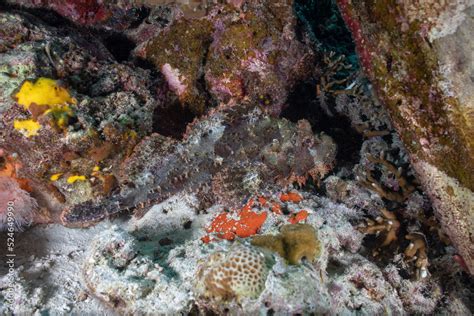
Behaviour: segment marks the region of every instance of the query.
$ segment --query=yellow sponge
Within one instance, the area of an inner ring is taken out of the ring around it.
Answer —
[[[47,106],[59,105],[67,103],[75,104],[76,100],[70,96],[68,90],[58,84],[56,80],[40,77],[34,83],[30,81],[25,81],[18,92],[15,96],[18,103],[28,109],[30,105],[34,103],[38,105],[49,105]]]
[[[29,137],[34,136],[38,134],[38,130],[41,128],[41,124],[31,119],[28,119],[24,120],[14,120],[14,127],[15,129],[20,131],[21,133],[27,137]]]

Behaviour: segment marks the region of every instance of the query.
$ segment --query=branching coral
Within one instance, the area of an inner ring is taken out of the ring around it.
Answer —
[[[343,94],[354,93],[356,90],[342,90],[336,88],[341,85],[346,84],[350,77],[345,77],[341,79],[337,79],[336,77],[341,76],[341,72],[346,72],[351,69],[352,69],[352,65],[345,62],[345,55],[340,55],[336,56],[336,53],[333,51],[323,57],[323,61],[325,65],[323,74],[320,78],[321,85],[316,88],[319,92],[323,91],[327,93],[338,94],[345,93]]]
[[[367,159],[374,164],[378,164],[386,168],[395,178],[398,183],[399,191],[393,191],[386,188],[378,181],[374,177],[371,170],[367,170],[363,178],[358,176],[358,181],[363,185],[369,189],[374,191],[384,198],[388,200],[393,201],[399,203],[403,203],[408,197],[412,193],[416,190],[416,187],[408,182],[408,180],[403,176],[403,172],[402,168],[398,168],[393,164],[387,160],[383,156],[382,152],[379,158],[375,157],[372,155],[367,155]]]
[[[345,56],[343,55],[336,56],[334,51],[323,57],[324,67],[325,71],[320,77],[320,83],[316,85],[316,92],[320,105],[329,116],[333,115],[329,108],[327,99],[329,95],[334,96],[341,94],[353,93],[352,89],[346,90],[337,87],[346,84],[349,79],[349,75],[341,76],[341,73],[345,72],[351,69],[353,65],[345,63]]]
[[[417,278],[420,279],[428,277],[428,269],[427,271],[428,264],[428,260],[426,248],[426,240],[423,234],[419,233],[412,233],[405,236],[406,239],[410,240],[410,243],[404,251],[405,257],[409,259],[409,261],[415,261],[415,266],[417,270]]]
[[[398,236],[398,232],[401,224],[393,212],[391,212],[386,209],[381,209],[382,217],[378,217],[375,220],[367,219],[367,224],[359,227],[359,231],[360,231],[366,234],[375,234],[377,235],[382,234],[384,239],[380,246],[381,247],[389,246],[391,244],[399,241]],[[407,240],[411,241],[404,251],[404,255],[408,262],[415,262],[416,276],[419,280],[428,276],[428,260],[426,248],[426,240],[424,235],[420,233],[411,233],[404,236]],[[378,250],[374,250],[374,255],[378,255]]]
[[[394,212],[392,212],[384,208],[381,210],[382,216],[377,217],[375,220],[367,219],[366,225],[359,227],[360,231],[366,234],[383,234],[383,242],[381,243],[381,247],[387,246],[398,240],[398,233],[400,226],[400,222],[397,218]]]

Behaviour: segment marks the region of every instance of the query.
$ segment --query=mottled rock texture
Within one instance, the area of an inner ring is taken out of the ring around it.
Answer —
[[[82,25],[102,27],[110,29],[124,29],[128,27],[139,18],[139,10],[133,5],[135,1],[123,0],[107,0],[105,1],[99,0],[37,0],[33,1],[29,0],[8,0],[7,3],[23,8],[42,9],[50,9],[62,16],[78,24]]]
[[[126,209],[135,208],[141,215],[153,204],[183,190],[196,192],[204,205],[219,202],[230,207],[235,206],[254,193],[267,190],[274,192],[295,182],[302,184],[310,177],[317,183],[332,169],[335,159],[336,145],[328,135],[314,135],[311,126],[307,121],[292,122],[275,117],[285,105],[293,85],[310,74],[313,54],[309,46],[296,38],[295,23],[291,1],[282,3],[250,1],[242,8],[233,4],[218,4],[203,18],[187,18],[175,7],[157,7],[142,24],[151,23],[155,28],[153,33],[147,27],[114,25],[114,32],[122,30],[140,45],[129,55],[107,44],[107,37],[96,35],[112,27],[105,21],[83,20],[92,13],[78,16],[63,12],[63,6],[58,2],[33,3],[25,1],[20,4],[35,8],[28,13],[20,12],[14,7],[0,14],[2,24],[0,47],[1,87],[0,147],[9,155],[14,155],[20,164],[19,175],[28,179],[39,205],[50,210],[51,220],[71,225],[86,225]],[[22,107],[14,97],[26,79],[33,81],[41,77],[61,82],[75,100],[68,122],[60,128],[46,112],[36,115],[34,109],[39,106]],[[27,137],[13,126],[17,120],[25,121],[32,120],[41,129]],[[146,69],[120,59],[137,59],[141,51],[152,65]],[[56,16],[37,17],[39,8],[52,8],[75,23]],[[120,20],[123,7],[117,3],[105,2],[99,6],[120,11],[110,14]],[[63,4],[71,10],[79,8],[68,1]]]
[[[474,273],[474,87],[473,79],[474,69],[474,57],[472,53],[474,44],[474,2],[468,0],[446,1],[360,1],[338,0],[338,5],[356,43],[361,64],[373,83],[378,95],[389,111],[393,124],[409,152],[413,166],[425,191],[429,194],[442,225],[469,268],[470,272]]]
[[[292,1],[246,1],[244,7],[237,7],[231,4],[215,5],[204,18],[192,18],[181,16],[158,32],[145,43],[140,43],[134,54],[149,61],[159,69],[168,83],[170,89],[178,98],[181,105],[195,114],[202,114],[207,108],[216,103],[234,104],[246,99],[265,107],[270,112],[278,114],[285,105],[289,92],[297,82],[308,78],[312,71],[314,55],[309,45],[297,39],[296,28],[296,20],[293,14]]]

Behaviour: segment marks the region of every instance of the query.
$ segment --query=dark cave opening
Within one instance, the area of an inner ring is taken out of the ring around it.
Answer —
[[[177,100],[166,107],[157,107],[153,114],[153,132],[180,140],[182,139],[186,131],[187,125],[193,121],[196,116],[189,108],[182,106]]]
[[[130,39],[122,33],[115,32],[111,32],[103,37],[102,35],[104,45],[105,45],[109,52],[113,55],[115,59],[119,62],[127,61],[129,59],[131,52],[136,46],[135,42]]]
[[[356,130],[352,128],[349,119],[336,113],[332,116],[328,115],[321,106],[317,95],[315,82],[303,82],[296,86],[288,97],[288,102],[289,106],[282,112],[281,116],[288,119],[293,122],[303,119],[309,120],[314,132],[323,132],[332,137],[338,146],[336,159],[339,167],[344,166],[351,166],[355,164],[359,161],[359,152],[363,141],[363,137]]]

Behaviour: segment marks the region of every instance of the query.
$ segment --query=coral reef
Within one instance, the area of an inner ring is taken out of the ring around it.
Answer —
[[[433,2],[317,0],[304,1],[210,0],[79,1],[8,0],[0,5],[0,229],[8,228],[6,245],[14,239],[14,261],[0,266],[0,314],[171,315],[289,315],[470,314],[474,310],[471,249],[472,203],[469,110],[470,91],[464,91],[470,78],[462,63],[471,60],[464,43],[457,57],[446,45],[468,37],[472,6],[461,1],[445,6]],[[454,157],[456,145],[463,146]]]
[[[296,40],[295,27],[296,22],[292,12],[291,1],[278,3],[271,1],[246,1],[246,6],[218,5],[213,7],[206,18],[191,19],[184,17],[170,23],[147,42],[142,44],[134,51],[136,55],[152,62],[163,74],[170,88],[178,98],[182,106],[189,108],[194,114],[201,114],[214,103],[238,104],[244,99],[260,105],[270,112],[278,114],[284,106],[290,90],[298,80],[303,80],[311,74],[310,69],[314,56],[308,45]],[[212,95],[212,103],[208,99],[207,94]]]
[[[107,166],[116,165],[143,134],[151,131],[155,101],[147,88],[151,83],[148,72],[111,62],[105,48],[99,44],[92,48],[96,40],[91,40],[78,34],[65,37],[69,27],[61,29],[46,25],[26,13],[1,13],[6,22],[6,46],[14,45],[14,49],[5,53],[7,56],[33,54],[36,58],[26,58],[9,65],[13,60],[4,58],[6,69],[35,69],[35,72],[20,74],[37,80],[18,85],[16,95],[19,103],[9,101],[2,105],[2,132],[1,141],[3,150],[9,155],[15,154],[22,168],[17,171],[19,177],[28,178],[31,188],[31,194],[41,206],[49,208],[51,220],[58,221],[64,205],[77,203],[90,199],[108,195],[115,185],[115,177]],[[35,32],[17,42],[9,43],[10,33],[15,31],[13,24],[20,21],[25,28],[35,28]],[[83,177],[88,181],[66,181],[76,176]],[[48,78],[62,79],[61,84]],[[58,92],[63,96],[59,99],[54,95]],[[101,170],[94,171],[97,165]],[[102,53],[96,53],[102,48]],[[19,132],[26,133],[28,137]]]
[[[309,124],[301,120],[296,127],[289,122],[268,116],[266,106],[259,107],[255,98],[236,98],[233,103],[240,102],[236,108],[222,105],[188,127],[182,142],[152,132],[169,119],[161,117],[167,111],[161,104],[169,104],[166,90],[172,78],[171,90],[180,91],[184,86],[173,77],[177,68],[181,76],[187,72],[170,62],[164,68],[164,83],[140,68],[111,62],[108,56],[98,55],[81,34],[67,38],[54,27],[43,25],[37,42],[44,44],[32,49],[45,64],[34,61],[34,66],[44,77],[62,79],[74,101],[64,107],[48,109],[41,105],[25,106],[10,101],[2,116],[3,127],[1,145],[8,153],[16,153],[23,166],[22,172],[30,177],[33,187],[32,195],[50,210],[52,220],[71,225],[86,225],[126,209],[135,207],[141,216],[151,204],[159,202],[182,189],[200,191],[201,195],[213,196],[232,207],[254,192],[269,190],[276,184],[283,187],[295,181],[303,183],[310,177],[318,182],[331,170],[335,155],[335,147],[330,137],[323,135],[314,137]],[[279,86],[275,88],[266,81],[253,82],[252,92],[264,87],[284,94],[268,106],[282,107],[294,78],[274,81],[289,84],[283,88]],[[271,5],[262,6],[254,4],[246,8],[258,23],[257,16],[270,9],[282,15],[282,19],[292,20],[290,6],[279,11]],[[275,64],[284,67],[298,65],[298,54],[293,57],[276,54]],[[40,22],[26,14],[16,14],[29,27]],[[302,75],[301,70],[290,68],[274,70],[280,74]],[[17,50],[30,45],[32,39],[25,38],[15,44]],[[177,57],[191,67],[201,67],[199,62],[190,62],[187,58]],[[150,152],[154,157],[146,162],[142,161],[142,152]],[[35,76],[40,83],[49,82],[45,87],[53,88],[53,82]],[[41,123],[47,114],[53,118],[53,124]],[[158,92],[152,93],[151,86],[160,81]],[[192,19],[189,23],[210,23],[203,19]],[[163,166],[163,161],[174,160],[176,165]],[[308,47],[298,46],[297,51],[309,53]],[[177,19],[172,25],[180,25],[188,20]],[[204,114],[205,107],[201,107],[193,114]],[[193,51],[192,45],[186,45],[184,53]],[[22,88],[18,86],[17,95],[23,99]],[[196,155],[197,151],[215,153],[208,155]],[[176,36],[177,31],[171,27],[170,36]],[[292,42],[281,38],[281,46]],[[207,137],[207,129],[216,131]],[[234,9],[224,7],[230,10],[229,15],[235,14]],[[183,32],[189,32],[190,28],[183,26]],[[171,39],[162,43],[174,45]],[[192,101],[193,106],[199,106],[199,102]],[[224,15],[216,19],[230,19]],[[243,179],[244,189],[238,179]],[[199,150],[195,142],[201,142]]]
[[[348,312],[361,306],[353,303],[364,300],[363,308],[369,313],[383,309],[384,303],[390,311],[403,311],[402,304],[389,284],[383,280],[381,271],[361,255],[350,255],[361,247],[362,236],[347,220],[359,218],[356,212],[341,205],[333,204],[327,200],[311,196],[300,201],[297,206],[308,209],[308,225],[288,225],[286,221],[279,220],[282,215],[270,213],[268,220],[274,224],[262,226],[261,236],[265,236],[279,229],[294,241],[291,235],[306,235],[318,233],[320,255],[313,261],[308,260],[296,265],[287,265],[281,257],[249,244],[244,240],[231,242],[220,239],[208,244],[189,236],[171,247],[157,242],[163,238],[161,231],[146,229],[153,217],[158,225],[164,218],[176,218],[178,227],[182,221],[181,213],[196,220],[204,215],[198,216],[189,209],[200,207],[196,204],[183,205],[173,200],[165,201],[129,226],[129,233],[117,226],[105,231],[95,238],[84,265],[84,276],[92,293],[122,313],[132,313],[144,308],[159,313],[171,313],[188,312],[194,308],[203,311],[225,312],[224,310],[253,313],[261,310],[279,313]],[[335,291],[335,283],[354,282],[356,272],[366,281],[373,272],[373,281],[380,293],[386,291],[385,299],[369,289],[373,285],[367,285],[368,290],[359,294],[353,302],[349,296],[340,301],[330,298],[330,291]],[[256,287],[238,278],[249,274],[255,275]],[[347,272],[332,273],[340,268],[333,261],[337,259],[340,264],[348,266]],[[196,233],[205,233],[206,224],[202,222],[201,227],[195,225]],[[205,216],[210,222],[215,211],[211,207]],[[191,197],[181,196],[178,200],[193,201]],[[173,228],[169,227],[170,238],[175,234]],[[163,209],[168,209],[168,215],[163,215]],[[301,288],[301,282],[309,285]],[[367,267],[359,270],[360,265]],[[292,193],[302,197],[301,193]]]

